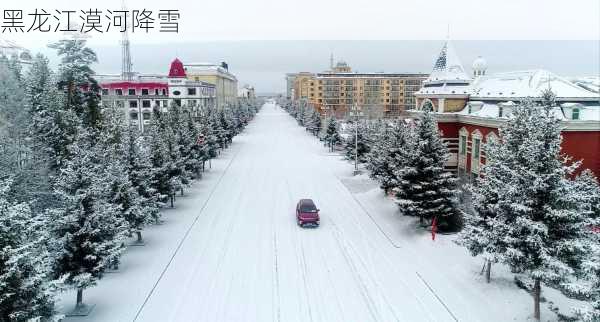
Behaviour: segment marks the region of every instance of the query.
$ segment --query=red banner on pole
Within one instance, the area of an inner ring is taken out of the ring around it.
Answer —
[[[435,237],[437,229],[437,217],[434,217],[432,221],[431,232],[432,236],[432,240],[435,241]]]

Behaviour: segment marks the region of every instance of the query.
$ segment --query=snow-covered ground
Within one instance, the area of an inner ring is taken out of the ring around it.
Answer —
[[[85,302],[97,305],[91,315],[77,320],[85,321],[407,321],[525,321],[531,316],[533,299],[514,285],[511,275],[498,265],[492,269],[493,282],[487,285],[479,272],[483,261],[470,257],[464,249],[452,243],[453,235],[439,235],[434,242],[428,232],[418,229],[413,219],[399,216],[396,206],[364,175],[352,178],[353,165],[331,153],[281,109],[273,104],[266,104],[256,118],[219,159],[213,161],[213,168],[177,202],[176,209],[164,211],[164,224],[151,227],[145,232],[146,246],[128,247],[119,272],[108,274],[97,286],[84,292]],[[312,198],[321,210],[321,228],[303,229],[296,226],[293,207],[300,198]],[[62,295],[61,307],[66,311],[74,304],[74,293]],[[543,320],[555,320],[554,314],[544,308],[542,314]]]

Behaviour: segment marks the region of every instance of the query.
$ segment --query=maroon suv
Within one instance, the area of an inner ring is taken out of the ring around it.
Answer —
[[[319,211],[311,199],[302,199],[297,203],[296,210],[296,214],[297,224],[302,227],[307,226],[311,226],[318,227],[320,222]]]

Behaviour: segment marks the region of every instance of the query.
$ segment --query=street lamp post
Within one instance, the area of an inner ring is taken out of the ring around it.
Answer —
[[[354,175],[356,175],[360,173],[360,172],[358,168],[358,126],[359,118],[361,113],[358,108],[358,107],[355,103],[352,108],[352,113],[354,114],[355,118],[355,155],[354,166],[355,164]]]

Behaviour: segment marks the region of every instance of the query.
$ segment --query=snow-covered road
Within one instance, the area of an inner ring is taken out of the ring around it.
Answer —
[[[96,320],[117,319],[121,321],[309,321],[519,321],[528,317],[531,297],[514,287],[508,276],[497,273],[495,284],[485,285],[477,273],[480,262],[468,256],[464,250],[450,242],[451,236],[442,236],[434,243],[423,233],[416,233],[407,218],[397,218],[394,204],[377,189],[360,193],[348,188],[352,166],[337,155],[331,154],[279,107],[267,103],[256,118],[236,140],[228,161],[220,165],[223,174],[208,180],[211,185],[188,211],[193,213],[177,231],[180,236],[173,236],[170,250],[157,253],[158,259],[147,258],[155,267],[136,280],[127,278],[127,274],[135,274],[136,267],[121,272],[122,276],[113,278],[114,287],[126,290],[121,283],[143,283],[134,294],[113,294],[125,300],[121,308],[97,307]],[[295,223],[294,208],[299,198],[312,198],[321,210],[321,226],[316,229],[301,229]],[[110,295],[110,288],[92,294],[91,302]],[[152,256],[151,244],[144,251],[147,256]],[[108,314],[112,309],[120,314]]]
[[[454,321],[453,316],[418,278],[412,265],[402,263],[414,260],[401,254],[381,233],[336,175],[340,168],[339,157],[327,155],[325,149],[280,109],[267,104],[241,139],[241,147],[201,214],[183,245],[149,298],[138,317],[140,321],[407,321],[423,320]],[[321,211],[322,220],[319,229],[300,229],[295,222],[294,207],[299,198],[313,198]]]

